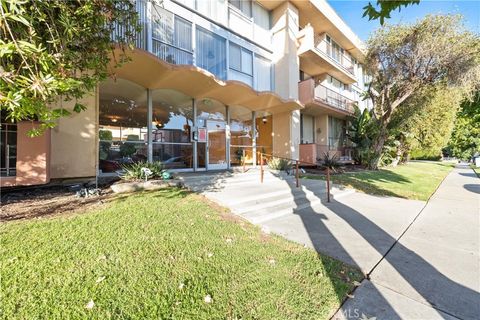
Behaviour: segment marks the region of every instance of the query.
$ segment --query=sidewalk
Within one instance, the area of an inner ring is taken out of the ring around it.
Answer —
[[[472,170],[465,166],[458,166],[445,179],[417,218],[406,232],[369,275],[369,280],[364,280],[354,293],[354,297],[349,299],[333,319],[358,319],[364,315],[368,318],[387,319],[480,319],[480,311],[480,181]]]

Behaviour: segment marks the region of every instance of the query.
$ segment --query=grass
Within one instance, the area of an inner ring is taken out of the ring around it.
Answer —
[[[329,317],[361,277],[360,273],[333,259],[319,255],[311,250],[278,237],[262,234],[259,229],[208,203],[199,196],[177,189],[133,194],[117,198],[92,212],[45,219],[6,223],[1,226],[1,278],[2,296],[1,317],[5,319],[77,319],[82,318],[107,319],[324,319]],[[92,309],[85,308],[91,299],[94,304]],[[209,303],[205,302],[207,295],[213,300]]]
[[[444,178],[453,168],[452,164],[437,162],[418,162],[416,161],[394,167],[390,167],[374,171],[365,171],[353,173],[348,173],[332,175],[331,179],[334,183],[347,186],[368,194],[391,196],[419,200],[427,200],[433,193]],[[306,175],[305,178],[318,179],[324,179],[324,176],[320,176]]]

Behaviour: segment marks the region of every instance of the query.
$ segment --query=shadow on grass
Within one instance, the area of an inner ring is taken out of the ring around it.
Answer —
[[[334,184],[338,184],[351,187],[362,192],[369,194],[406,198],[405,195],[399,194],[390,190],[380,187],[374,183],[380,182],[400,184],[412,182],[403,176],[394,172],[387,170],[379,170],[377,171],[373,171],[354,173],[333,174],[330,179]],[[303,177],[310,179],[314,179],[325,180],[325,176],[320,176],[306,175]]]

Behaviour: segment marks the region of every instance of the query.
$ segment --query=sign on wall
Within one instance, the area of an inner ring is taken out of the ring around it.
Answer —
[[[207,140],[207,132],[206,128],[198,128],[198,140],[196,141],[201,142],[206,142]]]

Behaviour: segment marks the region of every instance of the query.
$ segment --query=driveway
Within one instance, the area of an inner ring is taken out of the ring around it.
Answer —
[[[480,313],[480,191],[480,181],[469,167],[459,165],[446,178],[412,224],[393,247],[370,273],[368,277],[354,293],[353,298],[348,299],[334,319],[356,319],[360,317],[382,319],[480,319]]]

